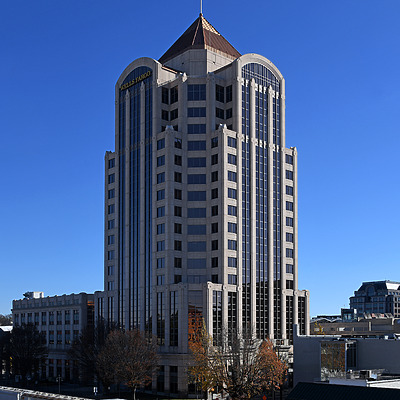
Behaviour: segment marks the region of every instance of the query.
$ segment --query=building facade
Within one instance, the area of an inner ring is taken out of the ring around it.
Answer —
[[[285,147],[285,82],[282,75],[271,61],[258,54],[241,54],[201,15],[158,61],[150,58],[137,58],[121,74],[115,86],[115,151],[105,153],[105,291],[96,299],[97,315],[129,329],[136,327],[157,337],[161,355],[161,367],[156,390],[174,393],[187,391],[188,322],[194,315],[203,318],[210,333],[216,335],[225,327],[235,329],[252,327],[260,339],[269,338],[282,345],[289,345],[293,338],[293,324],[299,324],[301,334],[309,332],[308,291],[298,290],[297,149]]]
[[[400,373],[400,365],[398,361],[400,354],[400,342],[397,338],[347,337],[340,335],[322,335],[308,336],[300,335],[296,332],[294,338],[294,359],[293,372],[294,386],[300,382],[332,381],[332,378],[341,379],[353,379],[360,376],[368,371],[372,374],[383,374],[398,377]]]
[[[77,380],[79,376],[78,364],[74,365],[68,352],[73,341],[79,337],[85,327],[89,326],[94,324],[94,295],[83,293],[48,297],[44,297],[42,292],[33,292],[34,296],[29,296],[20,300],[14,300],[12,309],[13,321],[14,326],[18,326],[26,324],[33,324],[39,331],[44,333],[45,343],[48,349],[48,354],[46,363],[41,365],[40,376],[43,380],[44,378],[53,379],[60,377],[65,381]]]
[[[357,310],[358,314],[369,313],[390,313],[396,318],[400,318],[400,283],[387,280],[383,281],[363,282],[360,288],[354,292],[354,296],[350,297],[350,307]]]

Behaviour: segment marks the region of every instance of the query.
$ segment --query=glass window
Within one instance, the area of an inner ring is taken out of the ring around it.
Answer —
[[[286,202],[286,210],[291,211],[293,211],[293,202],[287,201]]]
[[[165,163],[165,155],[164,155],[157,157],[157,167],[163,166]]]
[[[232,205],[228,205],[228,215],[237,216],[237,207]]]
[[[291,258],[293,258],[293,249],[287,248],[286,251],[286,257]]]
[[[161,200],[165,199],[165,189],[160,189],[162,190],[158,190],[157,193],[157,200]]]
[[[291,155],[286,154],[285,161],[286,159],[286,163],[293,165],[293,156]]]
[[[206,85],[204,84],[191,84],[193,85],[188,85],[188,101],[202,100],[206,100]]]
[[[168,88],[162,87],[162,103],[167,104],[169,104],[169,92]]]
[[[178,189],[174,189],[174,198],[178,200],[182,200],[182,190]]]
[[[171,111],[170,114],[170,121],[172,121],[177,118],[178,118],[178,109],[175,109]]]
[[[175,257],[174,260],[174,268],[182,268],[182,258],[178,257]]]
[[[108,199],[111,199],[115,197],[115,189],[110,189],[112,190],[108,190]]]
[[[226,119],[228,119],[232,118],[233,115],[232,108],[230,108],[226,110]]]
[[[237,233],[237,224],[232,222],[228,222],[228,232],[235,233]]]
[[[182,181],[182,174],[179,172],[174,172],[174,181],[178,183],[181,183]]]
[[[223,117],[225,117],[225,113],[223,109],[217,107],[216,110],[216,118],[222,119],[226,119]]]
[[[293,218],[289,217],[286,217],[286,226],[290,226],[293,227]]]
[[[159,184],[165,182],[165,172],[164,172],[157,174],[157,184]]]
[[[161,116],[162,120],[168,121],[169,119],[169,114],[167,110],[163,110],[162,108],[161,112]]]
[[[174,283],[177,284],[182,282],[182,275],[174,275]],[[170,391],[172,391],[171,388],[170,386]],[[176,391],[177,393],[177,390]]]
[[[211,215],[213,216],[217,216],[218,214],[218,205],[215,205],[211,207]]]
[[[195,241],[193,242],[189,242],[187,243],[188,247],[188,252],[205,252],[206,250],[206,241]]]
[[[115,174],[112,174],[108,175],[108,184],[114,183],[115,181]]]
[[[218,231],[218,222],[214,222],[216,223],[212,223],[211,226],[211,233],[217,233]]]
[[[159,241],[157,241],[157,252],[164,251],[165,249],[165,241],[163,240]]]
[[[218,171],[213,171],[211,174],[211,181],[213,182],[218,181]]]
[[[108,250],[108,260],[113,260],[115,255],[115,251],[114,250],[110,250],[109,252]]]
[[[165,232],[165,225],[163,222],[162,224],[158,224],[157,227],[157,234],[164,234]]]
[[[189,107],[188,110],[188,117],[206,117],[206,108],[204,107]]]
[[[218,188],[213,188],[211,192],[211,199],[219,198],[218,197]]]
[[[112,265],[108,266],[107,271],[109,276],[115,275],[114,274],[114,267],[115,266]],[[66,318],[66,322],[64,323],[67,323],[67,314],[65,315]],[[68,317],[68,324],[69,322],[69,315]],[[67,311],[65,312],[67,313]],[[68,312],[69,314],[69,311]]]
[[[237,148],[237,139],[232,137],[228,136],[227,143],[228,146],[233,148]]]
[[[218,283],[218,274],[212,274],[211,277],[211,282],[214,283]]]
[[[228,284],[231,284],[236,285],[237,283],[237,276],[232,274],[228,274]]]
[[[188,134],[205,134],[206,132],[206,124],[188,124]]]
[[[178,86],[176,86],[170,89],[170,104],[173,104],[178,101]]]
[[[108,245],[113,245],[115,242],[115,235],[109,235],[108,238]]]
[[[237,258],[233,257],[228,257],[228,267],[235,268],[237,268]]]
[[[218,240],[212,240],[211,243],[211,250],[218,250]]]
[[[188,225],[187,228],[187,234],[190,235],[205,235],[206,233],[206,225]]]
[[[115,158],[111,159],[109,159],[108,163],[108,167],[109,169],[115,167]]]
[[[237,250],[237,241],[235,240],[228,240],[228,249],[231,250]]]
[[[293,197],[293,187],[291,186],[286,185],[286,194],[288,195],[292,195]]]
[[[216,100],[222,103],[225,103],[225,89],[224,87],[219,85],[215,85],[215,100]]]
[[[238,164],[237,163],[237,159],[236,155],[230,154],[228,152],[228,163],[234,165]]]
[[[182,241],[178,240],[175,240],[174,243],[174,250],[177,251],[182,251]]]
[[[293,233],[288,233],[287,231],[286,236],[286,241],[289,242],[293,242]]]
[[[113,229],[115,225],[115,220],[113,219],[111,220],[109,220],[108,223],[108,229]]]
[[[189,159],[188,157],[188,168],[195,168],[202,167],[206,167],[206,158],[204,157],[198,157],[194,158],[190,157]]]
[[[293,274],[293,264],[286,264],[286,273],[290,273]]]
[[[232,85],[230,85],[226,87],[226,101],[227,103],[231,101],[232,101]]]
[[[206,182],[206,174],[188,174],[187,176],[188,180],[187,184],[205,184]]]
[[[160,269],[165,268],[165,258],[158,258],[157,261],[157,269]]]
[[[178,223],[174,223],[174,233],[178,234],[182,234],[182,224]]]
[[[188,213],[188,218],[205,218],[206,216],[206,208],[189,208],[187,209]]]
[[[174,215],[178,217],[182,217],[182,207],[178,206],[174,206]]]
[[[213,257],[212,256],[211,261],[212,268],[217,268],[218,266],[218,257]]]
[[[165,148],[165,138],[164,138],[157,140],[157,150],[159,150]]]
[[[178,155],[175,155],[174,157],[174,161],[175,165],[181,166],[182,164],[182,156]]]
[[[157,285],[164,285],[165,283],[165,276],[163,275],[158,275],[157,278]]]
[[[162,207],[158,207],[157,210],[157,217],[161,217],[165,216],[165,208],[163,205]]]
[[[113,214],[115,211],[115,206],[116,205],[112,204],[108,206],[108,214]]]
[[[287,170],[286,171],[286,179],[293,180],[293,171]]]
[[[228,180],[234,182],[238,181],[237,180],[237,173],[232,171],[229,171],[228,169]]]
[[[205,201],[206,199],[206,191],[189,191],[188,194],[188,201]]]
[[[223,86],[217,85],[216,86],[216,101],[218,101],[224,103],[225,101],[225,88]]]
[[[218,147],[218,136],[211,138],[211,148],[212,148]]]
[[[188,151],[195,151],[206,150],[206,141],[188,141]]]
[[[228,198],[237,199],[237,190],[232,188],[228,188]]]
[[[175,137],[174,141],[174,145],[176,149],[177,148],[181,149],[182,147],[182,139],[180,138]]]
[[[211,165],[219,164],[218,163],[218,154],[213,154],[211,157]]]

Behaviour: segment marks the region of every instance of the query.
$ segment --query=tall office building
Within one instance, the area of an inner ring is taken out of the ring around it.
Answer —
[[[299,324],[301,334],[308,331],[308,292],[298,290],[297,187],[297,149],[285,147],[285,81],[276,66],[265,57],[255,54],[241,55],[201,14],[158,61],[150,58],[138,58],[127,67],[117,81],[115,91],[115,152],[107,152],[105,160],[105,294],[98,299],[101,314],[127,328],[137,327],[146,332],[157,336],[161,354],[161,366],[156,385],[158,391],[185,392],[187,387],[188,322],[191,315],[202,316],[210,333],[215,335],[224,327],[253,327],[259,338],[271,338],[279,344],[290,344],[293,324]]]

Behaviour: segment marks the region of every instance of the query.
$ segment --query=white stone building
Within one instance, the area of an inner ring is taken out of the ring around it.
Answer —
[[[32,295],[20,300],[14,300],[12,310],[14,326],[26,324],[31,324],[35,325],[39,332],[44,332],[47,347],[49,351],[46,364],[42,365],[40,373],[41,378],[45,378],[54,379],[59,376],[65,381],[75,380],[79,378],[79,372],[70,359],[68,352],[73,340],[80,335],[85,327],[94,323],[94,295],[83,293],[48,297],[44,297],[42,292],[32,292],[42,294],[37,296]]]
[[[216,335],[225,325],[229,328],[253,327],[259,338],[272,338],[277,344],[291,345],[293,324],[299,324],[301,334],[309,334],[308,291],[298,289],[297,149],[285,147],[285,82],[282,75],[273,63],[261,55],[240,53],[201,15],[194,22],[158,61],[150,58],[138,58],[123,71],[115,86],[115,151],[105,153],[105,292],[96,296],[97,315],[116,322],[129,329],[137,327],[157,337],[162,357],[159,377],[153,388],[161,392],[187,393],[188,337],[188,320],[193,315],[202,316],[210,333]]]

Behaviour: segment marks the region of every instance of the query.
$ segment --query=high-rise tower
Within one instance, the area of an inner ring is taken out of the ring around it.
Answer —
[[[130,64],[117,81],[115,92],[115,152],[107,152],[105,159],[105,294],[98,307],[103,316],[128,328],[138,327],[157,336],[162,356],[157,388],[161,391],[186,392],[188,337],[188,315],[202,315],[211,334],[215,334],[224,326],[232,327],[253,326],[259,338],[271,338],[281,344],[291,343],[293,323],[298,323],[302,334],[308,331],[308,291],[298,291],[297,229],[297,149],[285,147],[285,82],[279,70],[265,57],[255,54],[241,55],[201,14],[196,20],[160,59],[138,58]]]

